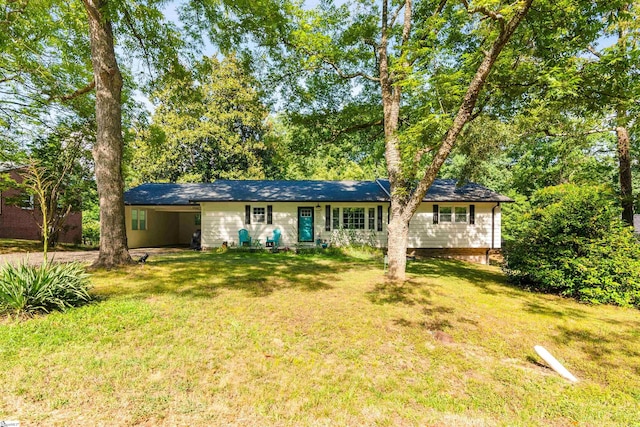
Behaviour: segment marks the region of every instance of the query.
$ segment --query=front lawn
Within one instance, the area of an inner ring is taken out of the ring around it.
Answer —
[[[17,419],[23,425],[191,425],[279,425],[390,425],[479,426],[505,425],[596,426],[637,424],[640,419],[640,312],[608,306],[588,306],[553,296],[532,294],[507,286],[500,270],[452,261],[418,261],[409,264],[411,282],[403,286],[387,285],[382,278],[382,261],[378,258],[236,252],[220,253],[188,253],[152,258],[145,264],[118,271],[94,273],[93,282],[101,301],[84,307],[24,321],[0,320],[0,420]],[[543,365],[532,348],[542,344],[582,381],[572,385]]]
[[[11,239],[2,238],[0,241],[0,254],[36,252],[42,252],[43,248],[42,242],[37,240]],[[59,243],[49,251],[72,251],[93,250],[97,249],[96,247],[87,245],[64,243]]]

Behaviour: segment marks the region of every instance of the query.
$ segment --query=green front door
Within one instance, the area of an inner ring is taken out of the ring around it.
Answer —
[[[298,242],[314,242],[314,226],[313,228],[314,220],[314,211],[312,207],[298,207]]]

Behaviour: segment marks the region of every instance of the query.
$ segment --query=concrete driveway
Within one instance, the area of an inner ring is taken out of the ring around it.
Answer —
[[[48,257],[51,262],[70,262],[74,261],[86,263],[93,263],[97,258],[99,253],[96,249],[91,251],[54,251],[48,252]],[[16,265],[24,260],[33,265],[42,263],[43,259],[43,252],[32,252],[30,253],[20,253],[0,254],[0,266],[10,263]],[[129,251],[133,259],[136,260],[141,257],[144,253],[148,253],[151,257],[164,254],[184,252],[189,249],[177,248],[137,248]]]

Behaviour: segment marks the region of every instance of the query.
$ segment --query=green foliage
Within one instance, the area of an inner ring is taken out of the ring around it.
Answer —
[[[99,205],[96,203],[88,209],[83,211],[82,216],[82,236],[83,242],[89,243],[93,245],[98,245],[100,240]]]
[[[568,184],[544,189],[535,193],[531,201],[531,209],[520,218],[521,226],[511,230],[512,240],[506,242],[505,252],[506,270],[513,281],[538,291],[555,293],[592,303],[602,303],[640,307],[640,244],[630,228],[623,223],[613,194],[602,186],[579,186]]]
[[[267,112],[260,100],[255,81],[244,71],[241,64],[233,55],[221,61],[207,58],[196,64],[189,74],[169,82],[154,95],[157,107],[153,116],[153,125],[141,132],[133,145],[133,168],[138,174],[138,181],[207,182],[217,178],[264,178],[270,153],[263,141],[265,119]]]
[[[0,311],[23,315],[30,315],[42,312],[48,313],[54,310],[64,311],[69,308],[85,304],[92,299],[88,291],[90,286],[89,277],[82,265],[78,263],[56,264],[44,263],[38,266],[32,266],[24,263],[17,266],[9,264],[0,270]]]
[[[375,247],[377,238],[375,231],[371,230],[361,230],[342,228],[332,230],[330,239],[330,243],[332,246],[345,247]]]

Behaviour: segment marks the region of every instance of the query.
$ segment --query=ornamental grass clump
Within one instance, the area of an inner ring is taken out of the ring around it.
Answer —
[[[0,269],[0,312],[21,315],[31,315],[39,313],[46,313],[56,310],[64,311],[69,308],[82,305],[90,301],[91,297],[88,291],[90,287],[89,276],[82,265],[78,263],[56,264],[44,263],[38,266],[34,266],[24,263],[17,266],[7,265]]]

